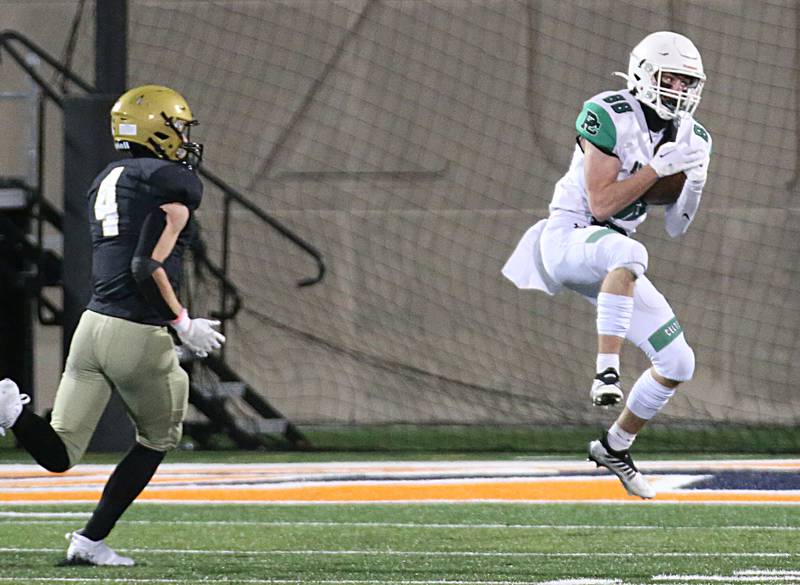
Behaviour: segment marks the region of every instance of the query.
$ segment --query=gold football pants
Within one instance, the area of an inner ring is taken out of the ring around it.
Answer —
[[[73,336],[65,369],[56,395],[51,424],[66,445],[71,467],[76,464],[84,453],[110,397],[112,387],[118,391],[135,426],[137,442],[153,450],[166,451],[175,447],[180,439],[188,398],[188,376],[179,364],[171,336],[164,327],[141,324],[87,310],[83,314]]]

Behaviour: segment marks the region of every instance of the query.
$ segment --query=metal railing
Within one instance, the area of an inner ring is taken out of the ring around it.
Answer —
[[[241,296],[235,284],[229,277],[229,258],[231,231],[231,208],[235,204],[248,210],[264,223],[311,257],[315,264],[317,274],[297,281],[298,287],[306,287],[319,283],[324,277],[326,269],[322,255],[316,248],[274,217],[256,205],[240,192],[206,167],[199,169],[199,174],[223,192],[222,257],[220,266],[209,259],[201,242],[193,248],[195,259],[218,280],[221,300],[219,309],[214,316],[224,321],[235,316],[242,304]],[[64,104],[63,92],[45,79],[17,48],[16,43],[58,72],[61,76],[88,94],[98,93],[95,87],[68,68],[31,40],[15,31],[0,31],[0,62],[4,53],[9,55],[41,90],[44,97],[63,110]],[[41,188],[36,188],[34,194],[37,212],[36,217],[38,222],[37,241],[41,254],[43,249],[42,236],[43,222],[47,222],[60,230],[62,216],[43,197]],[[43,153],[40,149],[38,176],[41,187]],[[43,117],[45,109],[41,108],[40,134],[44,131]],[[43,149],[44,135],[39,135],[39,148]]]

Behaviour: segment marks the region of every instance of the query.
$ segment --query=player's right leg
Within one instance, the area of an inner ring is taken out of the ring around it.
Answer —
[[[630,327],[634,309],[634,293],[636,280],[645,274],[648,263],[648,255],[646,249],[641,243],[624,236],[606,231],[589,238],[585,247],[588,263],[598,268],[607,270],[596,299],[597,315],[598,353],[596,363],[596,375],[590,390],[590,398],[596,406],[608,407],[622,402],[623,394],[619,378],[621,349]]]
[[[5,435],[5,430],[10,428],[15,424],[22,412],[24,405],[30,403],[30,397],[25,394],[21,394],[17,385],[11,380],[7,378],[0,381],[0,436]]]
[[[642,244],[609,228],[597,226],[583,226],[579,224],[562,223],[551,227],[549,220],[542,237],[542,259],[546,270],[555,281],[582,294],[597,306],[597,317],[598,351],[596,363],[596,375],[590,389],[590,398],[593,404],[606,407],[621,402],[624,396],[619,381],[619,354],[630,325],[634,306],[634,283],[647,269],[648,253]]]
[[[83,455],[110,395],[110,386],[100,372],[94,353],[93,341],[94,331],[91,316],[87,311],[82,317],[75,331],[65,369],[57,392],[50,424],[24,405],[25,400],[14,383],[7,379],[0,384],[0,411],[11,411],[11,425],[1,424],[13,430],[18,441],[45,470],[62,473],[77,463]]]
[[[633,296],[636,274],[626,267],[619,267],[610,271],[604,279],[596,301],[597,313],[598,351],[596,361],[596,375],[590,390],[590,399],[594,405],[607,408],[622,401],[623,395],[620,380],[620,354],[623,342],[628,330],[633,310]]]

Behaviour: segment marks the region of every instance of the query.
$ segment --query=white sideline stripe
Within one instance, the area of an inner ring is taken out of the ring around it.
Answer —
[[[622,584],[620,580],[610,579],[577,578],[579,579],[564,579],[552,581],[512,581],[438,580],[380,580],[376,579],[356,580],[310,579],[302,582],[323,585],[356,585],[378,583],[385,585],[611,585]],[[250,578],[234,579],[213,579],[203,578],[200,582],[196,578],[186,579],[151,578],[146,579],[126,578],[89,578],[67,577],[0,577],[0,582],[16,582],[101,583],[217,583],[237,583],[286,585],[299,583],[296,579],[254,579]]]
[[[575,470],[583,471],[591,467],[585,460],[571,459],[518,459],[505,461],[490,460],[470,461],[370,461],[274,463],[165,463],[159,466],[159,476],[169,476],[171,472],[219,473],[223,470],[236,470],[244,473],[261,472],[276,476],[287,473],[307,474],[351,474],[366,470],[372,472],[378,470],[384,473],[427,473],[447,471],[454,473],[476,472],[483,473],[508,473],[537,471],[544,473]],[[659,460],[637,461],[637,466],[643,471],[666,469],[691,470],[701,469],[718,470],[754,469],[765,470],[790,470],[800,468],[800,458],[703,460]],[[79,464],[72,469],[76,473],[87,473],[110,474],[116,466],[112,464]],[[40,472],[41,468],[34,463],[27,464],[0,464],[0,472]]]
[[[776,582],[792,582],[796,583],[799,579],[795,576],[766,576],[762,575],[744,576],[732,575],[734,576],[710,575],[658,575],[652,577],[652,581],[660,581],[671,582],[675,581],[682,582],[721,582],[728,583],[732,582],[753,583]]]
[[[584,552],[563,553],[547,552],[509,552],[487,551],[404,551],[382,550],[221,550],[120,548],[119,551],[130,554],[151,554],[229,556],[233,555],[248,556],[282,555],[313,556],[397,556],[420,557],[471,557],[520,558],[533,557],[586,558],[631,558],[640,556],[644,553]],[[746,557],[751,558],[791,558],[800,557],[800,553],[774,552],[711,552],[707,553],[679,552],[647,552],[647,557],[672,558],[677,557],[706,558]],[[18,553],[63,552],[63,548],[40,548],[2,547],[0,553]]]
[[[126,520],[122,519],[121,524],[142,525],[159,525],[163,524],[176,525],[237,526],[335,527],[384,528],[473,529],[533,529],[562,530],[595,529],[647,531],[648,530],[708,530],[707,526],[632,525],[548,524],[459,523],[414,523],[392,522],[348,522],[326,521],[244,521],[208,520]],[[0,512],[0,524],[55,524],[70,523],[72,519],[84,519],[92,517],[90,513],[4,512]],[[714,527],[715,530],[747,530],[800,531],[800,526],[750,525],[728,525]],[[13,520],[1,520],[9,517]]]
[[[583,578],[579,578],[575,579],[563,579],[541,582],[537,585],[610,585],[621,584],[622,581],[615,579],[605,579]],[[484,583],[482,580],[480,583]]]
[[[800,571],[796,570],[740,570],[734,571],[734,575],[788,575],[798,577],[800,577]]]
[[[91,517],[91,513],[77,512],[0,512],[0,517],[17,518],[87,518]]]

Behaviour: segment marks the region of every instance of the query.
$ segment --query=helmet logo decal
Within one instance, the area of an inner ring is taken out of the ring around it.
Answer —
[[[137,124],[119,123],[119,135],[124,136],[136,136],[137,132]]]
[[[585,119],[581,125],[581,128],[589,134],[593,136],[597,135],[598,131],[601,126],[598,116],[593,112],[591,110],[587,110]]]

